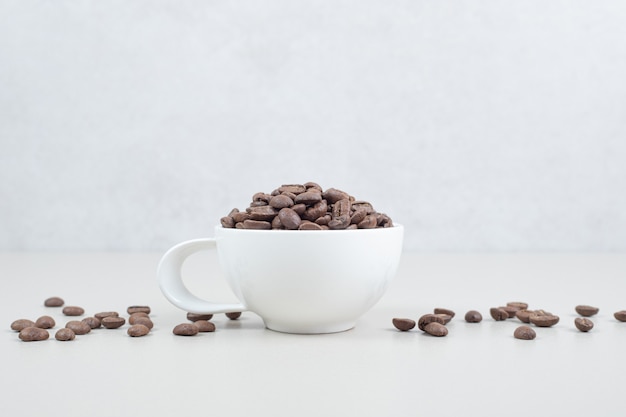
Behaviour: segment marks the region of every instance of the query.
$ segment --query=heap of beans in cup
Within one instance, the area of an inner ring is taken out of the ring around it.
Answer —
[[[304,184],[288,184],[280,186],[269,194],[262,192],[255,193],[249,206],[244,212],[236,208],[226,216],[221,218],[221,225],[225,228],[255,229],[264,230],[327,230],[366,229],[392,227],[393,223],[390,217],[385,214],[377,212],[369,202],[356,199],[348,193],[338,189],[330,188],[324,190],[317,183],[308,182]]]
[[[533,327],[540,328],[552,327],[561,320],[558,316],[542,309],[530,310],[526,302],[509,302],[503,306],[490,308],[490,315],[494,321],[503,321],[514,318],[525,324],[514,329],[513,337],[522,340],[532,340],[536,338],[536,332]],[[395,328],[403,332],[410,331],[416,327],[425,333],[437,337],[442,337],[448,334],[447,324],[454,318],[455,312],[446,308],[434,308],[432,313],[423,314],[417,322],[410,318],[393,318],[392,323]],[[599,312],[599,308],[588,305],[576,305],[575,310],[579,317],[575,318],[574,325],[580,332],[589,332],[595,325],[590,318]],[[465,314],[464,319],[467,323],[480,323],[483,318],[481,312],[474,310],[470,310]],[[626,309],[614,313],[614,318],[621,322],[626,322]]]

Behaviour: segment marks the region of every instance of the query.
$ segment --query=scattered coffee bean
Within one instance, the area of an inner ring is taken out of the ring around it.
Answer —
[[[154,326],[154,325],[151,319],[147,317],[136,317],[133,321],[132,325],[140,324],[145,326],[149,329],[151,330]]]
[[[520,310],[527,310],[528,308],[528,303],[516,301],[514,302],[507,302],[507,306],[517,307],[519,311]]]
[[[11,325],[11,329],[18,332],[28,327],[36,327],[34,322],[32,320],[24,319],[19,319],[14,321]]]
[[[626,310],[620,310],[622,311],[615,312],[614,315],[615,319],[622,322],[626,322]]]
[[[212,319],[213,315],[214,314],[201,314],[191,313],[187,313],[187,319],[193,322],[200,320],[204,320],[208,321]]]
[[[52,317],[48,316],[40,316],[35,323],[35,327],[36,327],[44,329],[49,329],[54,327],[56,323],[55,322],[55,321]]]
[[[69,316],[80,316],[84,314],[84,310],[82,307],[74,306],[65,306],[62,311],[64,315]]]
[[[575,319],[575,324],[576,328],[582,332],[587,332],[591,330],[594,326],[593,322],[589,319],[579,317]]]
[[[55,335],[55,339],[59,341],[70,341],[75,339],[75,333],[72,329],[66,328],[62,328],[57,331]]]
[[[199,330],[198,326],[194,323],[183,323],[174,327],[173,332],[175,335],[184,336],[192,336],[196,335],[199,331]]]
[[[517,327],[514,332],[514,337],[521,340],[531,340],[535,339],[536,335],[536,333],[531,327],[524,325]]]
[[[124,325],[126,321],[123,317],[115,316],[107,316],[109,317],[104,317],[101,321],[102,326],[103,326],[108,329],[116,329]]]
[[[483,317],[481,313],[475,310],[469,310],[465,315],[465,321],[469,323],[477,323],[481,322]]]
[[[150,319],[150,317],[148,314],[141,312],[137,312],[139,313],[134,313],[130,315],[128,321],[130,325],[134,325],[139,318],[146,318]]]
[[[521,309],[523,310],[518,310],[515,314],[516,317],[521,321],[525,323],[530,323],[530,315],[534,314],[534,311],[525,309]]]
[[[443,321],[444,326],[445,325],[449,323],[452,319],[452,316],[447,314],[439,313],[438,313],[434,315],[436,315],[440,317]]]
[[[508,316],[508,318],[514,318],[516,314],[516,312],[520,310],[520,308],[513,306],[508,305],[506,306],[497,307],[507,312]]]
[[[151,312],[151,308],[148,306],[130,306],[127,308],[127,312],[129,315],[135,313],[142,312],[148,314],[152,313]]]
[[[598,313],[599,312],[599,308],[587,305],[579,305],[575,307],[575,311],[582,316],[586,317],[590,317]]]
[[[101,312],[94,315],[94,317],[100,320],[101,322],[103,318],[109,317],[118,317],[119,315],[119,313],[114,311],[108,311],[104,312]]]
[[[19,338],[23,341],[27,342],[34,341],[41,341],[49,339],[49,334],[47,330],[41,328],[35,327],[26,327],[19,332]]]
[[[101,320],[95,317],[87,317],[85,318],[81,321],[85,323],[92,329],[96,329],[101,327]]]
[[[493,307],[495,308],[490,308],[490,314],[492,318],[496,321],[502,321],[508,319],[509,317],[508,313],[503,309],[501,308]]]
[[[49,307],[60,307],[64,305],[64,301],[62,298],[58,297],[50,297],[44,301],[44,306]]]
[[[416,326],[416,322],[414,320],[406,318],[392,318],[392,323],[395,327],[396,328],[401,331],[408,331],[412,329]]]
[[[143,324],[135,324],[131,326],[127,329],[127,334],[132,337],[139,337],[147,335],[150,331],[148,327]]]
[[[216,328],[214,323],[211,322],[206,320],[198,320],[193,323],[198,327],[198,332],[214,332]]]
[[[65,327],[72,330],[76,335],[84,335],[90,332],[91,331],[91,327],[86,323],[82,321],[80,321],[74,320],[76,321],[71,321],[67,322]]]
[[[436,322],[443,325],[445,324],[445,322],[442,317],[439,316],[435,314],[426,314],[421,316],[418,320],[418,321],[417,325],[420,330],[425,331],[425,326],[433,322]]]
[[[446,336],[448,334],[448,330],[443,324],[436,322],[432,322],[428,324],[424,327],[424,331],[429,334],[433,336],[440,337]]]
[[[531,314],[529,318],[531,323],[539,327],[549,327],[553,326],[559,322],[559,317],[550,313],[546,314],[539,314],[535,313]]]
[[[228,312],[230,313],[225,313],[225,314],[229,319],[234,320],[238,319],[241,315],[243,313],[239,312]]]
[[[452,319],[455,315],[455,312],[449,309],[443,308],[435,308],[434,310],[434,314],[442,314],[449,315]]]

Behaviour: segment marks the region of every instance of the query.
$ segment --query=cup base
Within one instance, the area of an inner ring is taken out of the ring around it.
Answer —
[[[344,332],[354,328],[356,323],[354,322],[347,322],[328,324],[319,324],[307,325],[288,323],[284,323],[268,321],[264,321],[266,328],[273,331],[291,334],[324,334]]]

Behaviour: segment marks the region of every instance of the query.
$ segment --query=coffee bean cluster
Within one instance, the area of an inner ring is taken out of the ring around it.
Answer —
[[[174,327],[173,334],[180,336],[194,336],[199,333],[210,332],[215,332],[216,329],[215,324],[209,321],[213,318],[213,314],[198,314],[189,312],[186,316],[190,323],[181,323]],[[224,314],[231,320],[236,320],[241,316],[242,312],[228,312]]]
[[[266,230],[325,230],[368,229],[394,226],[391,218],[385,214],[377,212],[368,201],[357,200],[346,192],[333,188],[324,190],[317,183],[308,182],[304,184],[286,184],[279,187],[270,193],[259,192],[254,194],[250,206],[243,211],[234,208],[227,216],[220,218],[221,225],[225,228],[255,229]]]

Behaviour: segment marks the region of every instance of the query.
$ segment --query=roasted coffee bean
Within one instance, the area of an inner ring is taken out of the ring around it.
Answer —
[[[351,225],[352,224],[357,224],[357,225],[362,221],[364,220],[367,215],[367,214],[366,210],[362,209],[358,209],[353,212],[353,213],[350,218]]]
[[[594,326],[593,322],[590,319],[586,318],[579,317],[575,319],[575,324],[576,328],[582,332],[587,332],[591,330]]]
[[[134,313],[129,316],[128,322],[131,326],[132,325],[136,324],[136,321],[141,318],[146,318],[150,319],[150,317],[148,314],[141,312],[137,312],[139,313]]]
[[[267,221],[247,220],[246,219],[243,223],[243,228],[245,229],[260,230],[267,230],[271,229],[271,223]]]
[[[443,318],[435,314],[424,314],[418,319],[418,323],[417,324],[419,329],[423,331],[424,331],[426,325],[430,323],[435,322],[439,323],[443,325],[445,322]]]
[[[108,329],[115,329],[120,327],[124,325],[126,321],[123,317],[114,316],[110,316],[102,319],[101,322],[102,326],[103,326]]]
[[[416,322],[414,320],[406,318],[393,318],[391,323],[395,326],[394,327],[401,331],[408,331],[412,329],[416,326]]]
[[[91,329],[96,329],[101,327],[101,320],[95,317],[87,317],[83,319],[82,322],[86,323]]]
[[[250,220],[261,221],[270,221],[279,213],[276,209],[270,206],[261,206],[257,207],[249,207],[246,211],[250,216]]]
[[[479,312],[475,310],[469,310],[465,315],[465,321],[469,323],[478,323],[482,321],[482,314]]]
[[[35,327],[26,327],[19,332],[19,338],[23,341],[27,342],[34,341],[41,341],[49,339],[49,334],[47,330],[41,328]]]
[[[559,317],[555,315],[551,314],[536,314],[537,313],[531,314],[529,318],[531,323],[539,327],[549,327],[553,326],[559,322]]]
[[[280,193],[289,192],[297,195],[306,191],[306,187],[304,185],[296,184],[285,184],[287,185],[283,185],[280,187],[278,189]]]
[[[440,317],[444,322],[443,324],[445,325],[449,323],[452,319],[452,316],[448,314],[438,313],[434,315],[436,315]]]
[[[57,331],[55,335],[55,339],[59,341],[70,341],[75,339],[75,335],[76,335],[74,331],[68,328],[62,328]]]
[[[204,320],[208,321],[212,319],[213,315],[214,314],[201,314],[191,313],[187,313],[187,319],[193,322],[200,320]]]
[[[452,319],[455,315],[455,312],[452,310],[444,308],[434,308],[434,314],[445,314],[451,316]]]
[[[531,310],[521,309],[523,310],[518,310],[515,314],[516,317],[521,321],[525,323],[530,323],[530,315],[534,314],[535,312]]]
[[[323,197],[328,203],[329,204],[333,204],[340,200],[345,199],[349,199],[350,197],[348,193],[332,188],[330,188],[323,192]]]
[[[306,205],[302,204],[295,204],[295,205],[291,207],[299,216],[303,216],[306,211],[307,208]]]
[[[448,330],[443,324],[436,322],[431,322],[424,327],[424,331],[429,334],[433,336],[440,337],[446,336],[448,334]]]
[[[65,327],[72,330],[76,335],[84,335],[90,332],[91,331],[91,327],[86,323],[82,321],[74,320],[75,321],[70,321],[66,323]]]
[[[305,187],[307,191],[310,191],[312,189],[319,190],[317,191],[321,192],[323,191],[322,187],[318,184],[314,182],[308,182],[302,185],[306,186]]]
[[[250,215],[246,212],[236,212],[238,213],[233,213],[231,216],[236,223],[241,223],[245,221],[246,220],[250,219]]]
[[[280,221],[280,224],[286,229],[290,230],[294,230],[298,228],[302,222],[300,217],[293,209],[286,207],[288,208],[282,208],[278,213],[277,217]]]
[[[361,200],[352,202],[352,208],[357,211],[364,211],[366,215],[374,213],[375,211],[371,203],[364,201],[359,201]]]
[[[268,194],[262,192],[258,192],[253,195],[252,201],[255,202],[261,202],[267,204],[268,204],[272,196]]]
[[[517,327],[514,332],[514,336],[516,339],[525,340],[531,340],[535,339],[536,335],[536,333],[531,327],[524,325]]]
[[[294,204],[298,204],[313,205],[318,202],[322,201],[322,196],[319,192],[307,191],[297,195],[294,200]]]
[[[342,199],[333,204],[331,210],[331,214],[333,218],[337,218],[342,216],[346,216],[350,217],[351,211],[351,202],[347,199]]]
[[[626,310],[620,310],[622,311],[615,312],[614,315],[615,319],[622,322],[626,322]]]
[[[143,312],[143,313],[150,314],[152,309],[148,306],[144,306],[136,305],[134,306],[130,306],[127,308],[127,312],[129,315],[131,314]]]
[[[76,306],[65,306],[62,311],[64,315],[69,316],[80,316],[84,314],[84,309],[80,307]]]
[[[346,229],[349,225],[350,227],[350,216],[348,215],[341,215],[343,216],[336,217],[331,220],[328,224],[329,229],[334,230],[341,230]]]
[[[367,229],[376,228],[377,224],[377,219],[375,215],[367,215],[362,221],[358,223],[358,228],[361,229]]]
[[[127,334],[132,337],[139,337],[147,335],[150,331],[148,327],[143,324],[135,324],[131,326],[127,329]]]
[[[332,218],[330,215],[327,214],[315,220],[315,223],[320,225],[321,226],[328,225]]]
[[[36,327],[34,322],[32,320],[24,319],[19,319],[14,321],[11,325],[11,329],[18,332],[28,327]]]
[[[509,318],[509,316],[507,312],[501,308],[495,308],[495,307],[490,309],[490,314],[492,318],[496,321],[501,321],[505,320]]]
[[[138,317],[134,319],[132,324],[133,326],[138,324],[146,326],[147,328],[151,330],[154,326],[154,325],[151,319],[147,317]]]
[[[184,336],[192,336],[196,335],[199,331],[199,330],[198,326],[194,323],[183,323],[174,327],[173,332],[175,335]]]
[[[56,323],[55,324],[55,320],[52,317],[48,316],[42,316],[37,319],[35,323],[35,327],[36,327],[44,329],[49,329],[54,327]]]
[[[271,228],[274,229],[284,229],[284,228],[280,220],[278,215],[272,220],[271,224]]]
[[[590,317],[598,313],[599,312],[599,308],[587,305],[579,305],[575,307],[575,311],[582,316],[586,317]]]
[[[229,319],[234,320],[238,319],[241,315],[243,313],[239,312],[227,312],[229,313],[225,313],[225,314]]]
[[[508,301],[507,306],[517,307],[519,311],[520,310],[527,310],[528,308],[528,304],[524,302],[521,302],[518,301],[514,302],[509,302]]]
[[[59,307],[64,305],[64,301],[62,298],[58,297],[50,297],[44,301],[44,306],[49,307]]]
[[[223,228],[234,228],[235,226],[235,222],[233,218],[228,216],[227,216],[220,218],[220,222]]]
[[[193,323],[198,327],[198,332],[214,332],[215,330],[215,326],[213,323],[206,320],[198,320]]]
[[[269,205],[274,208],[278,210],[291,207],[294,205],[294,201],[289,196],[281,194],[282,195],[273,196],[270,200]]]
[[[326,200],[321,200],[313,205],[313,206],[306,209],[302,215],[302,219],[307,220],[313,222],[320,217],[327,215],[328,205]]]
[[[321,230],[323,229],[322,226],[312,222],[304,222],[299,226],[298,230]]]
[[[516,316],[516,312],[520,310],[518,307],[514,306],[506,305],[507,306],[503,306],[497,307],[507,312],[508,316],[508,318],[513,318]]]
[[[100,320],[101,321],[106,317],[118,317],[119,315],[119,313],[114,311],[109,311],[107,312],[101,312],[94,315],[94,317]]]

